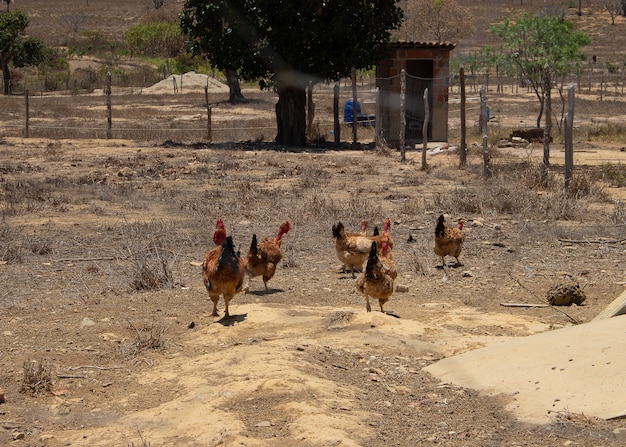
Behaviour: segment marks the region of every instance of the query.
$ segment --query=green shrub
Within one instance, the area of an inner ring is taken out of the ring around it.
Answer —
[[[184,51],[184,40],[180,27],[177,23],[169,22],[149,22],[132,26],[126,34],[126,42],[130,56],[139,55],[147,57],[174,57]]]
[[[188,54],[189,53],[181,52],[172,62],[172,67],[173,73],[186,73],[190,71],[194,71],[198,73],[208,73],[212,70],[207,60],[203,58],[195,56],[193,57]]]
[[[82,39],[76,42],[74,46],[78,52],[86,54],[101,55],[113,53],[124,50],[124,42],[118,42],[107,37],[103,32],[89,30],[82,33]]]

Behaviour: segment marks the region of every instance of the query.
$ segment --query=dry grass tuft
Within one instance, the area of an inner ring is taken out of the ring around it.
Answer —
[[[174,268],[179,256],[170,248],[175,246],[174,238],[176,231],[173,225],[160,222],[154,223],[134,223],[127,227],[123,233],[126,256],[130,262],[130,284],[133,290],[154,290],[166,288],[173,288],[178,284],[174,277]]]
[[[577,172],[573,177],[567,191],[565,191],[563,177],[557,172],[545,173],[541,164],[506,160],[499,165],[494,163],[491,177],[475,188],[460,186],[449,192],[436,194],[434,198],[434,206],[454,214],[475,214],[484,215],[489,213],[531,215],[539,216],[540,219],[565,220],[578,219],[587,212],[590,201],[605,201],[607,197],[603,184],[597,175],[583,171]]]
[[[132,356],[136,356],[146,349],[156,350],[165,347],[165,342],[163,338],[166,328],[152,323],[145,323],[139,326],[136,325],[129,321],[128,322],[129,327],[134,335],[134,339],[124,347],[124,354]]]
[[[611,221],[616,224],[626,225],[626,204],[620,200],[616,200],[611,217]]]
[[[574,424],[593,425],[597,423],[597,419],[587,416],[583,413],[573,413],[569,411],[570,410],[566,408],[562,410],[557,412],[551,412],[552,414],[551,418],[554,424],[566,424],[570,423]]]
[[[43,392],[47,392],[51,391],[52,385],[52,367],[47,361],[43,360],[39,362],[34,360],[28,360],[24,362],[23,369],[23,381],[20,392],[27,393],[35,395],[39,395]]]
[[[0,226],[0,261],[11,264],[23,263],[23,249],[21,244],[19,243],[20,239],[18,233],[10,226],[4,223]]]
[[[599,169],[599,178],[603,181],[607,182],[610,186],[617,187],[626,187],[626,167],[621,164],[605,163]],[[625,140],[626,142],[626,135]]]
[[[423,257],[423,252],[418,253],[417,249],[407,253],[407,264],[410,271],[416,273],[424,273],[426,269],[425,269],[421,259],[422,255]]]

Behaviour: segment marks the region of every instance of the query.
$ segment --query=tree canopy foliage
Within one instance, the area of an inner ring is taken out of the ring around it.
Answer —
[[[43,42],[39,39],[24,37],[25,31],[29,23],[29,18],[27,14],[19,9],[14,12],[0,13],[0,67],[2,68],[4,83],[4,93],[8,95],[11,91],[11,80],[10,63],[17,67],[23,67],[29,65],[36,65],[43,61],[45,54]]]
[[[555,16],[532,16],[527,14],[512,20],[507,19],[503,23],[492,26],[491,31],[500,41],[500,48],[493,53],[500,64],[506,64],[512,72],[529,83],[533,89],[540,103],[540,110],[537,120],[537,127],[540,127],[541,118],[543,114],[546,94],[545,83],[545,67],[548,66],[551,78],[579,73],[582,67],[581,63],[585,58],[585,54],[581,51],[581,47],[590,44],[591,40],[586,34],[573,29],[572,23]]]
[[[386,53],[391,31],[398,28],[402,20],[402,11],[396,4],[397,0],[302,0],[298,1],[252,0],[187,0],[181,13],[181,26],[188,39],[188,50],[209,59],[214,66],[221,70],[236,69],[244,79],[251,80],[262,78],[270,79],[280,96],[276,111],[278,128],[277,143],[301,146],[305,141],[305,90],[308,85],[324,81],[333,81],[349,75],[352,67],[369,68],[376,64]]]

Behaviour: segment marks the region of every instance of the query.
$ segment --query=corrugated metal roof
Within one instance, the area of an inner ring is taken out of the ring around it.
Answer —
[[[456,47],[456,43],[444,42],[390,42],[390,48],[395,49],[412,49],[425,48],[434,49],[451,50]]]

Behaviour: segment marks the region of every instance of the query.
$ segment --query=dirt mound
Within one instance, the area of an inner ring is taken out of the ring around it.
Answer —
[[[186,93],[198,91],[203,91],[207,86],[209,93],[216,93],[229,92],[228,86],[208,75],[196,73],[192,71],[180,75],[176,74],[172,75],[153,85],[144,89],[144,93],[153,94],[167,94]]]

